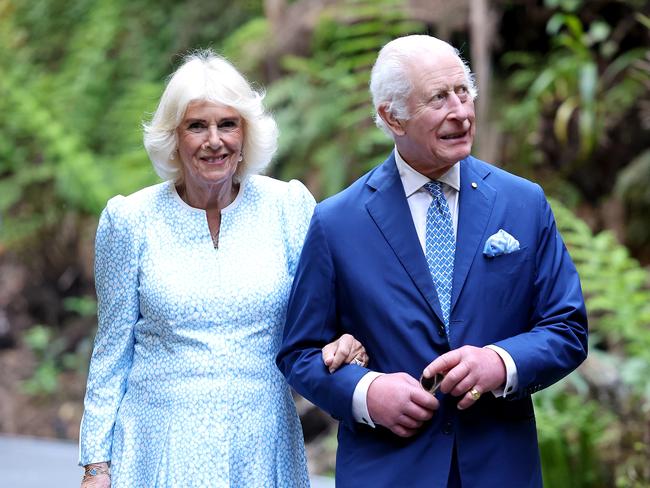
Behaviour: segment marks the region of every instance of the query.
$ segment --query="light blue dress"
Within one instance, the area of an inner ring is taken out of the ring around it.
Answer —
[[[242,183],[236,200],[222,211],[218,250],[212,244],[205,213],[182,202],[171,181],[147,188],[127,197],[112,198],[101,216],[96,239],[96,278],[99,323],[91,362],[80,436],[80,464],[111,460],[112,488],[159,487],[300,487],[309,485],[301,429],[289,388],[274,361],[281,342],[289,291],[315,201],[300,181],[283,182],[262,176],[250,176]]]

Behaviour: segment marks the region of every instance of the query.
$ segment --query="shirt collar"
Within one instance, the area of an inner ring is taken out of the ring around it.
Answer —
[[[432,180],[418,172],[405,162],[395,146],[394,152],[397,169],[404,188],[405,192],[407,198],[420,189],[425,184]],[[437,180],[446,184],[458,192],[460,188],[460,162],[457,162],[444,174]]]

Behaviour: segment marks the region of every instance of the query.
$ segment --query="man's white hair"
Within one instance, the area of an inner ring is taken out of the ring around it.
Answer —
[[[376,125],[392,138],[392,133],[378,114],[379,105],[386,104],[386,110],[398,119],[405,120],[410,118],[407,102],[413,88],[411,66],[416,66],[419,60],[443,50],[447,50],[455,55],[462,64],[467,80],[470,95],[474,100],[477,95],[474,77],[467,62],[460,55],[459,51],[446,42],[428,35],[409,35],[392,40],[382,48],[372,69],[370,83],[370,90],[375,111],[374,117]]]

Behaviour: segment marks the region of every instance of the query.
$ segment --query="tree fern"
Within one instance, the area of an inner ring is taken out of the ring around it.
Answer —
[[[593,487],[618,486],[623,487],[648,486],[632,482],[632,478],[642,479],[650,449],[643,439],[648,435],[650,394],[650,275],[607,230],[594,236],[588,226],[566,207],[557,201],[551,201],[557,223],[581,277],[590,323],[590,355],[584,366],[561,382],[534,395],[545,482],[550,486]]]
[[[375,127],[372,121],[373,110],[368,88],[370,70],[380,48],[393,37],[423,30],[423,24],[406,20],[392,0],[377,2],[348,0],[323,11],[313,33],[311,55],[307,57],[285,56],[281,63],[287,75],[270,86],[267,99],[278,120],[282,132],[276,172],[281,178],[302,177],[319,198],[338,191],[368,169],[380,162],[392,147],[392,142]]]

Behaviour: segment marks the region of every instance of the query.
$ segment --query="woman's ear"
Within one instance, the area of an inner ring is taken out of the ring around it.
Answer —
[[[383,103],[378,106],[377,112],[378,114],[391,131],[397,136],[401,136],[405,134],[405,131],[402,124],[401,120],[396,118],[388,109],[388,103]]]

